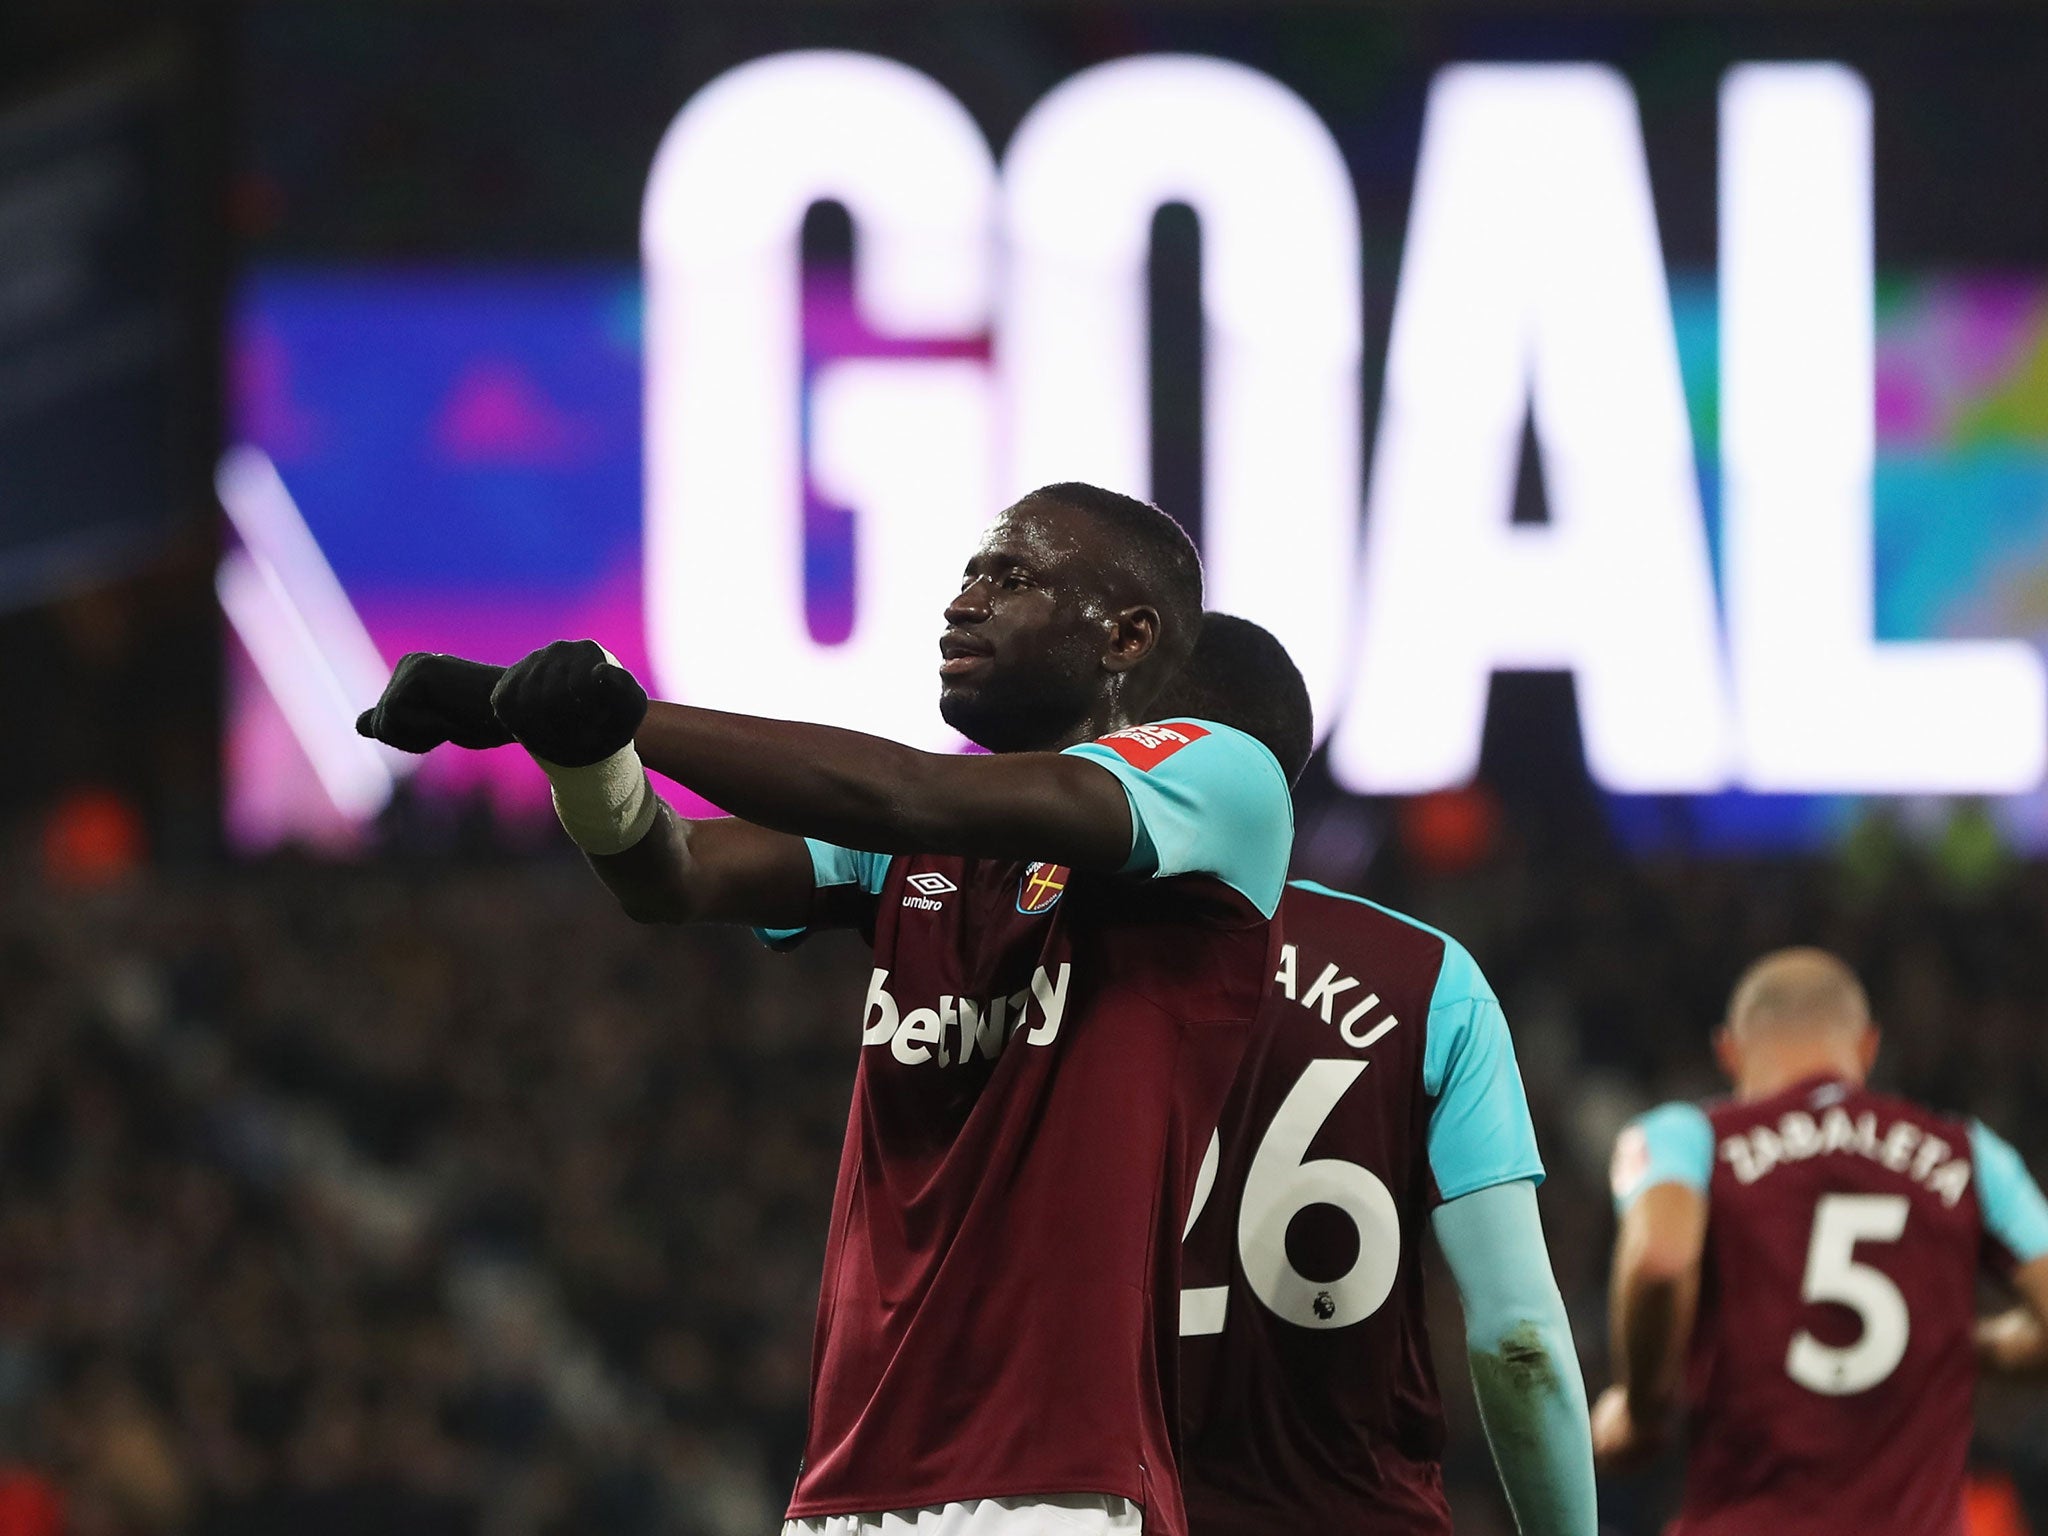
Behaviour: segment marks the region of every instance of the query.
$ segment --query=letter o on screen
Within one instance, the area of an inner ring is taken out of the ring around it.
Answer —
[[[1164,55],[1111,62],[1076,74],[1042,99],[1020,125],[1004,159],[1003,233],[1008,248],[996,348],[1010,445],[1001,491],[1007,496],[1053,480],[1084,479],[1143,497],[1151,494],[1146,270],[1152,221],[1161,205],[1184,202],[1195,210],[1203,237],[1205,553],[1211,605],[1264,623],[1290,647],[1325,722],[1340,686],[1361,496],[1361,260],[1356,198],[1340,151],[1319,117],[1294,93],[1261,72],[1220,59]]]

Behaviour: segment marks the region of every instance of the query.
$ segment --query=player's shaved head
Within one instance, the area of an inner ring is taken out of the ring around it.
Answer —
[[[1768,953],[1745,970],[1732,993],[1725,1025],[1716,1037],[1715,1050],[1723,1068],[1736,1083],[1738,1098],[1759,1099],[1803,1079],[1824,1076],[1862,1083],[1875,1063],[1879,1042],[1864,990],[1853,970],[1838,957],[1822,949],[1798,946]]]
[[[1019,508],[1056,507],[1084,514],[1111,536],[1114,555],[1100,564],[1105,598],[1117,602],[1143,602],[1158,608],[1162,622],[1156,666],[1162,677],[1178,670],[1192,652],[1202,625],[1204,590],[1202,563],[1191,538],[1167,512],[1140,499],[1081,482],[1061,482],[1040,487],[1019,500]]]
[[[1871,1018],[1865,991],[1851,967],[1830,952],[1812,946],[1777,950],[1758,959],[1742,974],[1731,996],[1727,1020],[1729,1031],[1744,1041],[1834,1032],[1859,1033],[1870,1028]]]

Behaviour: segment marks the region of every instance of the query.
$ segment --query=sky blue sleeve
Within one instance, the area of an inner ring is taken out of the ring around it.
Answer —
[[[1629,1124],[1618,1137],[1609,1173],[1618,1215],[1623,1214],[1652,1186],[1675,1182],[1704,1195],[1710,1182],[1714,1157],[1714,1134],[1707,1116],[1695,1103],[1671,1102],[1653,1109]]]
[[[1427,1136],[1428,1156],[1441,1198],[1447,1202],[1487,1187],[1519,1180],[1541,1181],[1545,1175],[1504,1012],[1474,960],[1463,946],[1445,936],[1445,952],[1427,1019],[1424,1060],[1424,1089],[1435,1101]]]
[[[808,838],[804,840],[810,854],[814,875],[814,890],[855,884],[869,895],[879,895],[889,867],[890,856],[849,849]],[[810,930],[799,927],[786,929],[755,928],[755,935],[771,949],[786,950],[801,942]]]
[[[1587,1400],[1570,1322],[1552,1271],[1533,1184],[1517,1181],[1480,1190],[1437,1207],[1431,1225],[1460,1295],[1476,1398],[1499,1476],[1520,1530],[1531,1533],[1591,1533],[1596,1527],[1596,1495]],[[1511,1346],[1516,1368],[1505,1368]]]
[[[1159,878],[1194,873],[1210,873],[1245,896],[1270,918],[1277,908],[1292,850],[1293,816],[1290,786],[1276,759],[1260,742],[1228,726],[1207,721],[1181,721],[1136,727],[1066,749],[1067,753],[1097,763],[1116,775],[1127,794],[1133,823],[1133,848],[1123,873]]]
[[[1981,1206],[1988,1231],[2023,1265],[2048,1253],[2048,1202],[2017,1151],[1980,1122],[1971,1121],[1970,1132]]]

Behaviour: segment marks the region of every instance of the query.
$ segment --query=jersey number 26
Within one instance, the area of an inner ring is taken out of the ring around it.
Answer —
[[[1390,1191],[1372,1171],[1334,1157],[1305,1161],[1309,1146],[1338,1103],[1368,1064],[1362,1060],[1326,1059],[1310,1062],[1275,1114],[1248,1168],[1238,1213],[1237,1244],[1245,1275],[1260,1302],[1282,1320],[1310,1329],[1340,1329],[1356,1323],[1375,1313],[1389,1296],[1398,1270],[1400,1239],[1398,1211]],[[1288,1257],[1285,1235],[1296,1214],[1313,1205],[1330,1205],[1349,1218],[1357,1234],[1357,1256],[1348,1271],[1333,1280],[1315,1280],[1301,1274]],[[1221,1333],[1226,1321],[1229,1286],[1187,1288],[1181,1295],[1180,1332],[1183,1337]],[[1220,1133],[1211,1137],[1199,1174],[1184,1237],[1194,1230],[1214,1189],[1220,1158]]]

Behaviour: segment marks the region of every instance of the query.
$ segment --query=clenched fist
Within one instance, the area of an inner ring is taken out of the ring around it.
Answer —
[[[648,707],[647,695],[636,679],[593,640],[552,642],[506,670],[490,697],[499,723],[542,762],[569,768],[603,761],[631,743]]]
[[[401,657],[377,704],[357,717],[357,733],[409,753],[424,753],[445,742],[474,751],[507,745],[515,738],[492,711],[492,693],[507,669],[448,655],[414,652]]]

